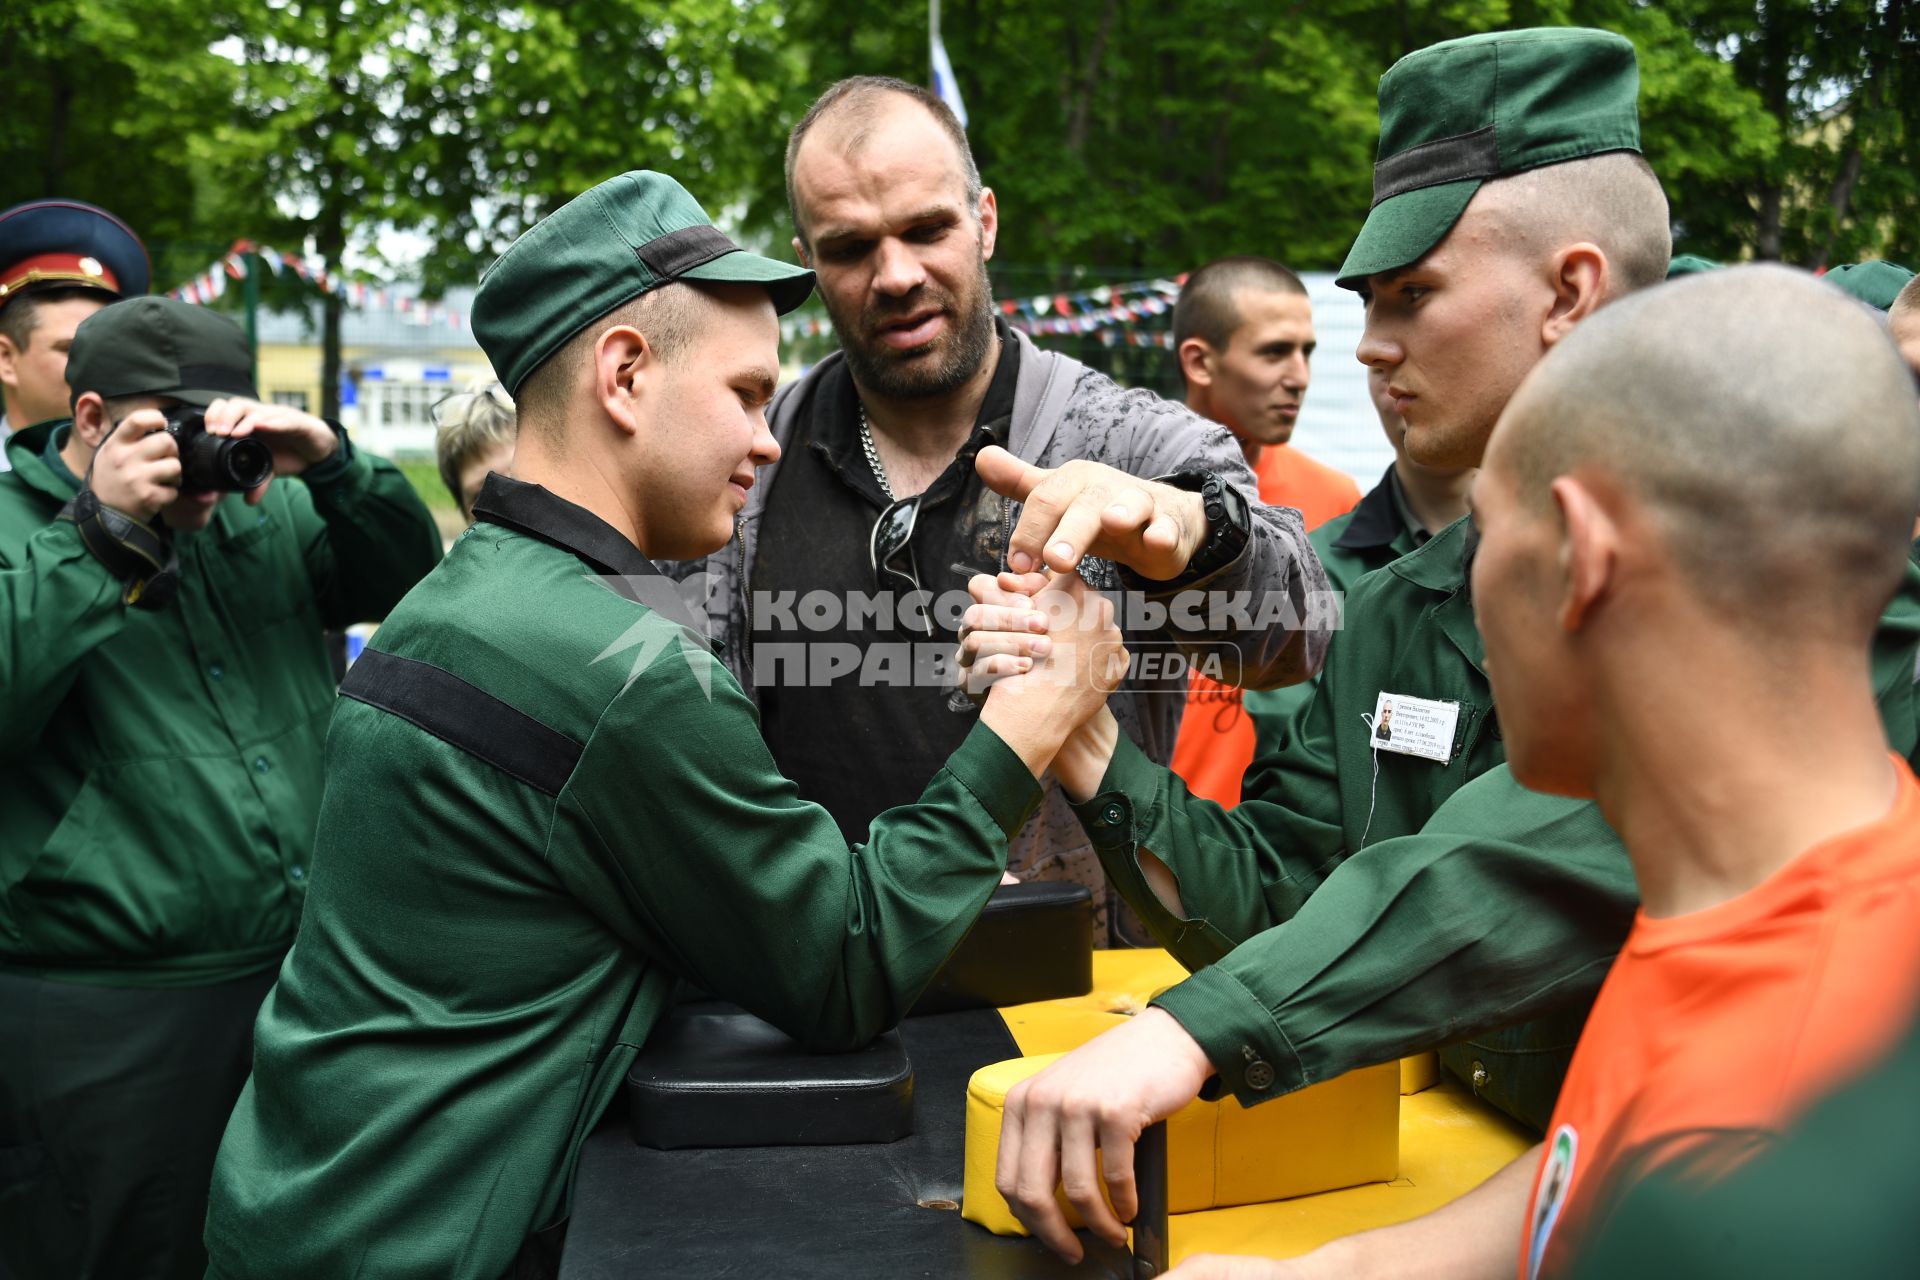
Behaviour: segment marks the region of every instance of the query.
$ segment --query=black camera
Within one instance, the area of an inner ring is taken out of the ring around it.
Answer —
[[[205,428],[205,411],[197,406],[179,405],[163,411],[166,429],[176,442],[182,466],[181,490],[246,492],[267,481],[273,475],[273,458],[267,446],[257,439],[209,434]]]

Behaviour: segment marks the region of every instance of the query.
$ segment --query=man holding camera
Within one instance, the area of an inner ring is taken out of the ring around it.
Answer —
[[[440,540],[427,511],[397,468],[357,452],[339,428],[290,407],[257,403],[244,334],[224,316],[154,296],[107,306],[80,323],[67,366],[74,418],[20,430],[7,443],[14,469],[0,480],[0,953],[0,1273],[36,1276],[198,1277],[206,1267],[200,1239],[214,1150],[250,1065],[252,1020],[298,925],[321,786],[321,750],[334,693],[321,630],[383,615],[440,557]]]

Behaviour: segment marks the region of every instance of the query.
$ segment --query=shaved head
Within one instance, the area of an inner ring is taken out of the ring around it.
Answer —
[[[631,300],[586,325],[527,376],[516,395],[520,425],[560,438],[570,420],[575,398],[592,379],[595,349],[601,335],[611,328],[626,326],[642,333],[656,357],[664,361],[679,361],[716,304],[705,287],[682,281],[671,281]]]
[[[1595,244],[1605,253],[1612,275],[1612,292],[1615,297],[1664,281],[1672,252],[1668,205],[1658,179],[1642,156],[1630,151],[1615,151],[1529,170],[1485,183],[1473,198],[1473,207],[1484,209],[1494,220],[1500,241],[1516,254],[1541,259],[1568,245],[1583,242]]]
[[[1746,266],[1681,278],[1603,309],[1554,348],[1521,385],[1494,434],[1486,462],[1535,510],[1552,508],[1551,483],[1566,474],[1626,490],[1646,511],[1662,548],[1710,606],[1781,636],[1866,637],[1900,581],[1920,500],[1920,414],[1912,379],[1876,317],[1806,273],[1777,266]]]

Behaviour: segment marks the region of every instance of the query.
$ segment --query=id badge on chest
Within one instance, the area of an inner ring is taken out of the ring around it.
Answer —
[[[1379,694],[1370,728],[1372,748],[1427,759],[1443,764],[1450,762],[1460,710],[1459,702],[1433,700],[1383,691]]]

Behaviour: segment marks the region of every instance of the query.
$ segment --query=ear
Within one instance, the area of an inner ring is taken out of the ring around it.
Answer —
[[[1610,286],[1610,266],[1603,251],[1593,244],[1582,242],[1562,248],[1552,259],[1550,280],[1554,295],[1552,304],[1543,324],[1542,335],[1543,342],[1549,349],[1602,305]]]
[[[978,214],[981,228],[982,259],[991,259],[997,240],[997,201],[992,188],[983,188],[978,209]]]
[[[809,252],[805,243],[797,234],[790,241],[798,262],[809,269],[813,267]]]
[[[1581,630],[1609,589],[1616,569],[1620,545],[1618,524],[1590,488],[1571,475],[1562,475],[1552,483],[1551,492],[1562,519],[1564,537],[1560,557],[1566,582],[1557,620],[1563,631],[1571,633]]]
[[[653,386],[659,361],[644,335],[630,326],[618,325],[604,331],[594,345],[595,398],[620,430],[628,435],[639,434],[644,416],[642,402]]]
[[[1206,340],[1196,337],[1191,337],[1181,342],[1177,350],[1177,355],[1182,374],[1190,385],[1209,388],[1212,381],[1210,361],[1212,350]]]
[[[110,425],[102,397],[96,392],[85,392],[75,402],[73,408],[74,433],[82,444],[90,450],[97,449],[109,430]]]
[[[17,363],[20,352],[10,337],[0,335],[0,385],[17,388],[19,383]]]

